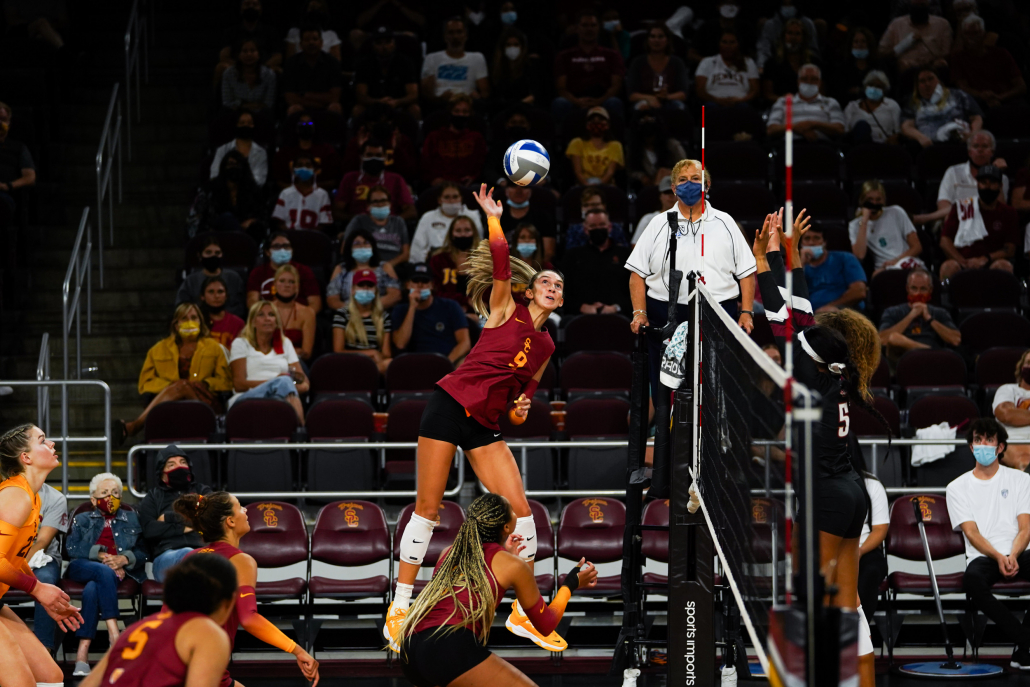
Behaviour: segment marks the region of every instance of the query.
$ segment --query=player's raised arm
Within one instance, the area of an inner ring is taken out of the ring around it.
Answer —
[[[488,219],[488,239],[493,268],[493,283],[490,298],[490,320],[499,315],[497,324],[505,322],[514,310],[515,302],[511,295],[511,280],[512,276],[508,243],[499,221],[503,211],[502,202],[492,199],[493,188],[487,190],[486,184],[482,184],[479,192],[473,194]]]

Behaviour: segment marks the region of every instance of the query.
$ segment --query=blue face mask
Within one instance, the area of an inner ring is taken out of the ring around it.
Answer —
[[[519,254],[524,257],[528,257],[532,255],[536,252],[537,247],[535,243],[523,243],[521,242],[516,244],[516,248]]]
[[[424,301],[429,299],[432,294],[431,288],[422,288],[420,291],[420,300]]]
[[[689,181],[675,186],[675,192],[680,201],[691,207],[697,203],[702,198],[702,183]]]
[[[270,252],[271,261],[280,265],[285,264],[290,262],[292,258],[292,249],[280,248],[282,249],[272,249]]]
[[[825,251],[824,246],[820,245],[813,246],[808,246],[807,248],[810,252],[813,259],[818,260],[822,258]]]
[[[370,207],[369,212],[371,217],[377,220],[385,220],[390,216],[391,210],[391,206],[388,205],[384,206],[376,206]]]
[[[375,298],[375,292],[370,290],[355,290],[353,296],[356,302],[361,305],[369,305]]]
[[[610,32],[614,32],[618,29],[619,25],[619,20],[612,20],[611,21],[607,21],[603,23],[604,29]]]
[[[367,247],[357,248],[352,249],[351,254],[355,261],[362,263],[367,263],[372,258],[373,250]]]
[[[517,20],[517,11],[508,11],[500,13],[500,19],[505,25],[509,25],[514,24]]]
[[[294,176],[296,180],[302,183],[306,183],[312,181],[314,177],[314,171],[312,168],[300,167],[294,169]]]
[[[795,6],[784,6],[779,9],[782,19],[791,19],[796,15],[797,9]]]
[[[513,201],[509,199],[507,203],[510,208],[519,209],[528,207],[530,203],[528,199],[524,201],[518,203]]]
[[[997,446],[981,445],[974,445],[972,449],[974,457],[979,464],[985,467],[989,466],[995,461],[997,456],[996,454]]]
[[[884,94],[882,89],[877,87],[871,86],[867,86],[865,89],[866,98],[872,101],[877,102],[882,100]]]
[[[855,59],[860,60],[864,60],[868,58],[869,54],[869,49],[852,49],[852,54]]]

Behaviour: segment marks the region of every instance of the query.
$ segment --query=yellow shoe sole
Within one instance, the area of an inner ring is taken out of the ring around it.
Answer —
[[[506,621],[505,625],[507,629],[515,635],[529,639],[541,648],[555,653],[563,651],[568,648],[567,642],[555,633],[553,633],[547,637],[541,637],[535,630],[525,627],[529,624],[527,618],[524,622],[513,621],[514,613]]]

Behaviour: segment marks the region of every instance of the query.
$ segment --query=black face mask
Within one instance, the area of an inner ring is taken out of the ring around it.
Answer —
[[[236,138],[244,140],[253,140],[254,127],[250,126],[240,125],[236,127],[235,134]]]
[[[463,130],[468,127],[470,117],[465,115],[456,115],[452,114],[450,118],[451,124],[453,127],[459,130]]]
[[[519,140],[528,139],[530,132],[527,127],[517,126],[509,126],[506,130],[509,137],[513,140]]]
[[[226,180],[235,183],[241,182],[243,178],[242,170],[238,167],[229,167],[224,170],[224,176]]]
[[[209,272],[213,272],[219,269],[221,265],[222,256],[218,255],[212,255],[214,256],[202,257],[200,261],[203,269]]]
[[[588,234],[591,241],[594,245],[600,247],[608,240],[609,236],[608,228],[597,228],[589,230]]]
[[[381,175],[385,168],[385,161],[378,158],[373,158],[369,159],[362,160],[362,171],[369,176],[377,177]]]
[[[883,208],[883,204],[879,204],[870,202],[871,201],[865,201],[862,206],[867,209],[873,211],[874,213],[879,211]]]
[[[315,132],[313,123],[302,123],[297,125],[296,131],[298,140],[313,140]]]
[[[180,467],[172,470],[166,474],[169,487],[177,491],[184,491],[188,489],[190,484],[193,480],[191,470],[187,467]]]
[[[1021,378],[1023,382],[1030,384],[1030,367],[1025,367],[1021,369]]]
[[[284,303],[288,303],[293,302],[296,298],[296,294],[287,297],[280,294],[276,292],[275,297],[278,301]]]
[[[452,237],[452,245],[460,251],[468,251],[472,247],[473,237],[471,236],[464,236],[460,237]]]
[[[923,25],[928,23],[929,13],[929,8],[926,6],[913,6],[910,10],[909,14],[911,22],[915,25]]]
[[[203,310],[205,314],[210,315],[217,315],[221,313],[225,310],[225,304],[218,306],[211,306],[206,303],[201,304]]]
[[[261,16],[261,12],[254,8],[248,8],[241,11],[241,16],[244,22],[251,23],[257,22]]]
[[[998,189],[980,188],[978,191],[979,197],[982,202],[989,205],[995,202],[998,198],[1000,192]]]

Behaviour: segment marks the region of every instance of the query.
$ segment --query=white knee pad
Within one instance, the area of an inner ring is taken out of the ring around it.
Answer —
[[[517,518],[514,534],[522,536],[522,544],[525,548],[519,554],[520,558],[529,562],[534,561],[537,552],[538,544],[534,518],[531,514],[530,516]]]
[[[871,639],[871,630],[868,621],[860,604],[857,610],[859,618],[858,643],[858,655],[862,656],[874,653],[874,648]]]
[[[403,532],[400,547],[401,561],[421,566],[427,552],[434,528],[436,523],[413,513]]]

